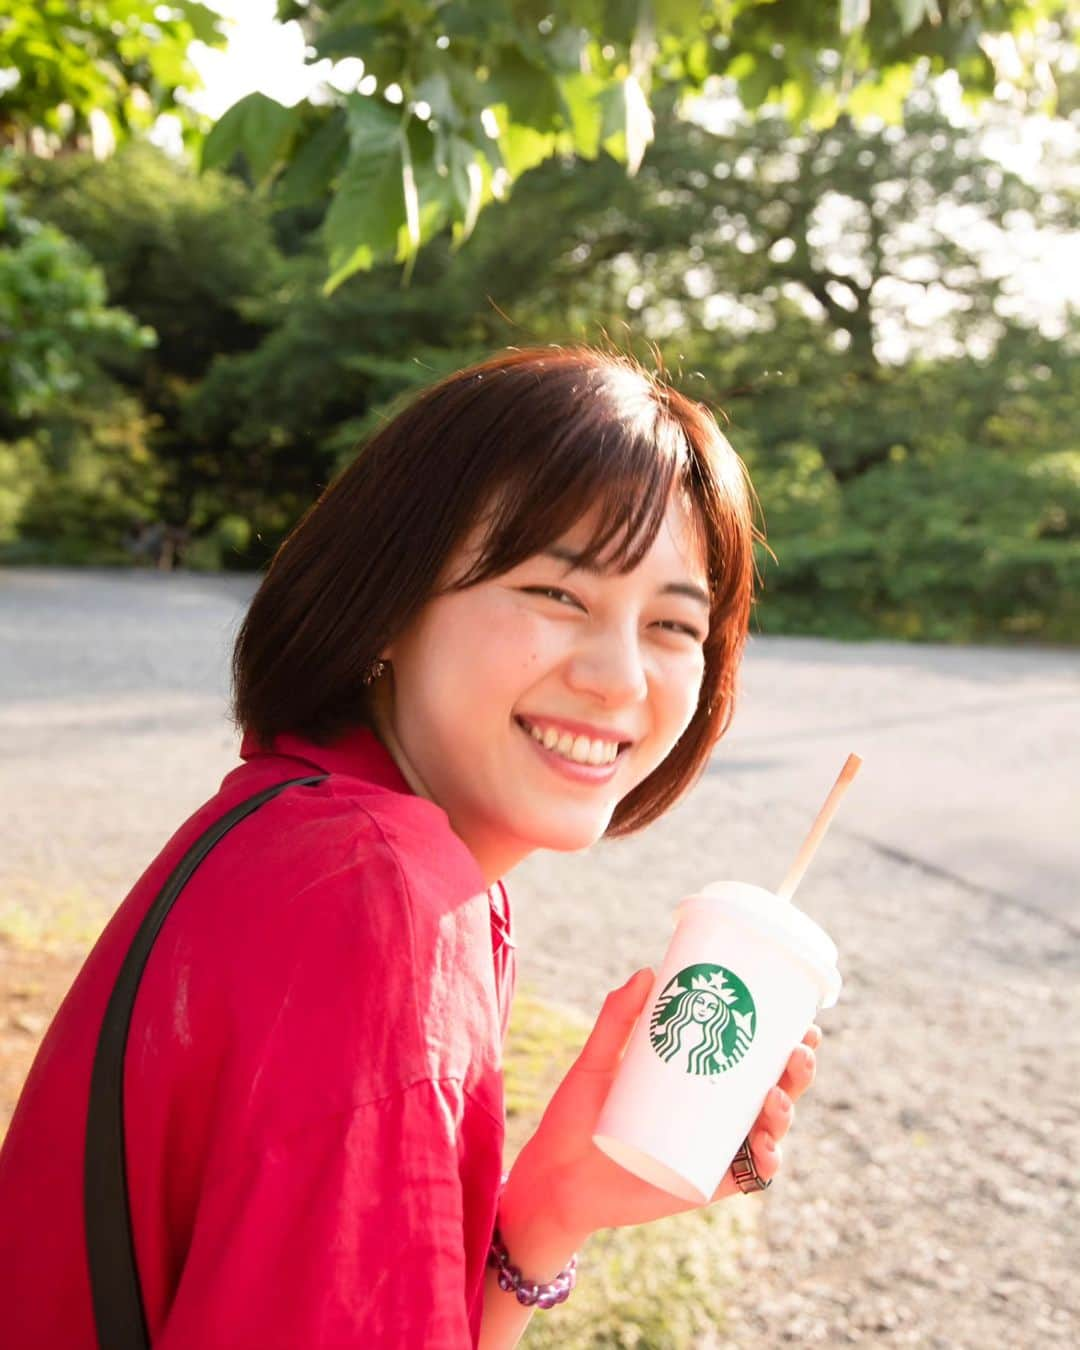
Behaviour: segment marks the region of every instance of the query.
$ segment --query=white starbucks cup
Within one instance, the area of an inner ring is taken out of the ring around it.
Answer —
[[[598,1120],[593,1139],[598,1147],[628,1171],[681,1198],[701,1204],[708,1203],[818,1009],[834,1006],[841,987],[836,947],[822,928],[789,901],[753,884],[725,881],[709,885],[677,907],[675,932]]]

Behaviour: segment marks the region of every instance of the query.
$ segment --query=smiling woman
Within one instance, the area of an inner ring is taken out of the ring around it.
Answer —
[[[372,689],[372,721],[418,790],[438,801],[492,883],[534,849],[584,849],[605,833],[621,801],[655,775],[650,791],[669,792],[672,784],[660,770],[709,692],[703,690],[709,610],[706,548],[684,495],[671,489],[665,513],[644,556],[618,570],[587,559],[601,526],[592,510],[549,547],[504,572],[462,585],[459,576],[474,575],[485,543],[482,526],[454,556],[447,581],[407,626],[379,652],[389,671]]]
[[[577,1277],[574,1251],[599,1229],[645,1223],[692,1206],[622,1170],[592,1144],[594,1124],[653,979],[646,969],[608,997],[588,1041],[505,1179],[502,1054],[516,969],[504,874],[535,849],[575,850],[649,824],[689,788],[731,720],[754,587],[752,487],[710,413],[624,357],[583,348],[511,350],[429,388],[389,421],[307,513],[279,551],[253,600],[235,646],[234,679],[241,762],[149,865],[100,938],[44,1040],[0,1154],[0,1338],[5,1347],[338,1347],[434,1350],[514,1346],[533,1310],[563,1302]],[[115,1129],[98,1132],[99,1035],[121,966],[163,893],[176,901],[152,934],[131,1012],[118,1060]],[[757,1177],[773,1177],[795,1098],[811,1083],[818,1032],[810,1029],[749,1135]],[[120,1282],[134,1334],[119,1337],[102,1274]],[[694,1001],[684,1048],[696,1053],[712,995]],[[100,1235],[126,1215],[129,1236],[109,1247]],[[101,1182],[102,1159],[115,1159],[120,1193]],[[737,1190],[730,1169],[714,1200]]]
[[[236,714],[241,726],[266,740],[283,729],[301,730],[319,740],[357,722],[361,676],[436,596],[514,577],[520,584],[566,589],[569,566],[585,588],[610,593],[650,585],[669,607],[651,619],[698,633],[703,668],[688,724],[614,809],[609,834],[624,834],[656,819],[692,783],[733,716],[738,666],[747,635],[754,579],[752,490],[743,466],[706,408],[651,376],[632,360],[588,348],[512,350],[451,376],[425,392],[384,427],[306,516],[280,551],[249,611],[236,649]],[[478,666],[476,644],[451,643],[438,649],[440,681],[457,648],[460,661]],[[457,704],[458,734],[463,733],[467,700]],[[650,556],[647,574],[625,581]]]

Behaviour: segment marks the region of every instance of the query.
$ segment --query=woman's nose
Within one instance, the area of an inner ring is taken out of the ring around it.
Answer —
[[[648,694],[648,682],[639,642],[636,632],[622,633],[607,629],[595,633],[574,653],[568,666],[567,681],[573,689],[608,704],[624,704],[642,701]]]

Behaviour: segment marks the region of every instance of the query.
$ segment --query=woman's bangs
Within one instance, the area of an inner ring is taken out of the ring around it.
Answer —
[[[550,547],[585,520],[591,525],[588,539],[574,548],[580,566],[624,573],[636,567],[652,547],[666,515],[672,487],[681,476],[686,454],[680,428],[664,418],[651,438],[611,422],[545,447],[495,494],[481,555],[462,584],[468,585],[502,573]]]

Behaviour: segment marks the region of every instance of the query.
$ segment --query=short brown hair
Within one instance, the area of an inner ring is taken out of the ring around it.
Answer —
[[[618,804],[607,832],[614,837],[642,828],[668,809],[697,778],[733,717],[738,669],[747,635],[756,575],[754,493],[744,466],[704,405],[681,394],[627,355],[580,345],[507,350],[422,390],[378,432],[305,514],[278,550],[240,628],[233,659],[235,722],[263,744],[289,730],[324,744],[349,727],[369,721],[362,677],[381,650],[403,630],[431,596],[451,554],[482,519],[487,528],[477,564],[456,584],[469,585],[502,573],[547,547],[596,506],[598,526],[582,562],[629,571],[645,556],[659,531],[673,488],[685,492],[704,545],[712,599],[700,702],[685,733],[662,764]]]

